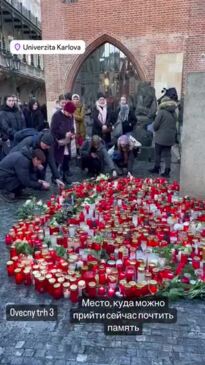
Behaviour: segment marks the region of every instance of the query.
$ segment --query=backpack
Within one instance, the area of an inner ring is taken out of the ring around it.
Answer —
[[[21,141],[27,137],[30,137],[31,136],[35,138],[35,137],[40,134],[39,133],[36,129],[30,128],[26,128],[21,130],[17,132],[16,132],[14,136],[13,147],[20,143]]]

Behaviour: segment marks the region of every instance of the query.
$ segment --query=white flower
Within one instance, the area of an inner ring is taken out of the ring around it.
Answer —
[[[35,204],[38,206],[43,206],[43,204],[42,200],[40,200]]]
[[[26,200],[26,203],[25,201],[24,206],[27,206],[31,204],[32,202],[32,200]]]

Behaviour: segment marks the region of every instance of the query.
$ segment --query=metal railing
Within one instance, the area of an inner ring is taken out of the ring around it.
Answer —
[[[42,80],[44,80],[44,71],[40,68],[36,66],[27,64],[28,63],[23,62],[23,60],[19,59],[16,55],[12,56],[10,52],[0,52],[0,68],[2,68],[8,71],[12,72],[16,72],[19,74],[23,75]]]
[[[29,10],[24,6],[22,4],[19,0],[5,0],[5,2],[9,3],[12,7],[16,9],[17,11],[31,22],[40,29],[41,27],[41,23],[38,18],[33,15],[30,10]]]

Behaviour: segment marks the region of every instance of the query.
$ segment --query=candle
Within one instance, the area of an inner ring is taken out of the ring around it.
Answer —
[[[77,303],[78,301],[78,286],[75,284],[74,284],[70,286],[70,299],[72,303]]]
[[[139,267],[138,270],[137,281],[139,282],[143,282],[145,279],[145,268],[143,267]]]
[[[109,298],[114,297],[115,293],[115,289],[110,287],[108,290],[108,296]]]
[[[12,261],[8,261],[7,264],[7,270],[8,276],[13,276],[14,275],[15,265],[14,267],[14,262]]]
[[[158,292],[158,285],[156,280],[152,280],[148,281],[148,288],[149,292],[153,295],[156,294],[157,290]]]
[[[60,283],[55,283],[53,286],[52,294],[53,298],[57,300],[61,298],[63,294],[62,287]]]
[[[106,290],[104,286],[100,286],[98,289],[98,296],[103,297],[105,296]]]
[[[125,275],[127,282],[135,280],[136,272],[134,267],[132,266],[130,266],[126,268],[126,277]]]
[[[16,284],[20,284],[23,283],[24,279],[24,276],[22,270],[20,268],[16,268],[14,271],[15,279]]]
[[[88,287],[87,292],[88,292],[88,296],[92,298],[96,297],[96,282],[92,281],[88,283]]]
[[[200,268],[200,258],[198,256],[194,256],[193,260],[192,261],[192,265],[195,270]]]
[[[25,268],[23,272],[24,274],[24,284],[28,286],[30,286],[32,284],[31,269],[30,267],[26,268]]]
[[[63,285],[63,294],[64,298],[70,298],[70,283],[68,282],[64,282]]]
[[[84,289],[85,291],[86,286],[86,282],[84,280],[80,280],[78,283],[78,288],[79,296],[81,297],[83,294]]]

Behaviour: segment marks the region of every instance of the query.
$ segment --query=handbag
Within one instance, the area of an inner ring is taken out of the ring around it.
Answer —
[[[119,120],[115,123],[114,128],[112,132],[112,136],[113,140],[115,138],[117,138],[121,136],[123,131],[122,128],[122,122]]]

